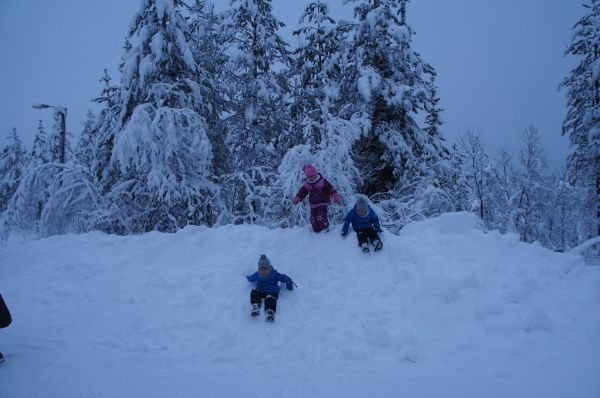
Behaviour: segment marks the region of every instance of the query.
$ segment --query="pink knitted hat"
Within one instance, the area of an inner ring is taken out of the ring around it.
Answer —
[[[313,165],[309,163],[310,164],[306,164],[304,168],[305,175],[308,177],[315,176],[318,174],[316,169]]]

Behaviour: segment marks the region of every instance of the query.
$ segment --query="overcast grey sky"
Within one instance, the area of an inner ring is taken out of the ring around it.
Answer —
[[[443,134],[451,144],[467,126],[482,129],[491,156],[502,146],[506,146],[516,154],[520,132],[531,123],[540,130],[553,170],[563,165],[568,149],[568,140],[561,136],[561,125],[566,112],[565,91],[558,91],[558,85],[577,61],[562,56],[572,36],[572,26],[586,12],[579,0],[412,0],[408,8],[408,21],[416,32],[414,47],[438,71],[438,83],[444,122]],[[51,125],[50,110],[33,110],[35,102],[68,107],[68,130],[78,136],[88,109],[99,109],[90,100],[99,93],[101,85],[98,81],[104,68],[108,69],[116,83],[119,79],[117,69],[129,24],[140,4],[140,0],[0,0],[0,147],[4,147],[7,134],[16,126],[27,147],[31,146],[39,119],[43,119],[47,130]],[[281,33],[293,45],[291,34],[308,0],[273,0],[274,14],[288,26]],[[342,0],[329,0],[334,19],[351,19],[353,3],[344,5]],[[214,0],[219,9],[227,8],[230,0]]]

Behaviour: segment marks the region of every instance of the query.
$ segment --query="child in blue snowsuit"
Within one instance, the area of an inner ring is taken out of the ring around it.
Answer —
[[[354,230],[357,233],[358,243],[364,253],[369,253],[369,242],[374,245],[375,252],[383,249],[383,244],[380,239],[378,234],[383,232],[380,226],[379,219],[377,215],[369,205],[367,199],[361,196],[357,201],[356,205],[350,211],[347,215],[341,232],[342,237],[347,236],[350,223],[351,223]]]
[[[273,322],[275,313],[278,296],[280,291],[279,282],[285,283],[288,290],[293,290],[295,285],[291,278],[285,274],[281,274],[274,269],[265,254],[262,254],[258,262],[258,271],[246,277],[249,282],[256,283],[256,288],[252,289],[250,296],[250,300],[252,307],[251,316],[258,316],[260,312],[261,301],[264,299],[265,304],[266,322]]]

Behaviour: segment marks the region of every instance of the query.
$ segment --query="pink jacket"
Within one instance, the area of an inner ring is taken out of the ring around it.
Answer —
[[[302,201],[308,193],[311,208],[326,206],[328,206],[330,202],[330,198],[337,193],[331,184],[319,174],[319,178],[315,182],[311,183],[307,181],[305,182],[298,192],[296,196]]]

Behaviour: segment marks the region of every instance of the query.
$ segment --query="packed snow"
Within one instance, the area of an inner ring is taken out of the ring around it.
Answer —
[[[0,291],[13,313],[13,325],[0,331],[0,348],[7,360],[0,368],[0,397],[366,397],[557,397],[600,398],[600,267],[586,265],[579,255],[555,253],[538,245],[521,243],[516,235],[484,231],[475,217],[466,213],[453,213],[406,226],[398,235],[383,233],[384,251],[361,254],[354,233],[342,240],[338,224],[328,233],[315,235],[309,228],[274,229],[245,225],[230,225],[217,228],[188,227],[174,234],[152,232],[131,237],[98,233],[56,236],[40,240],[13,239],[0,248]],[[251,319],[249,300],[251,285],[244,277],[256,271],[258,257],[264,252],[277,270],[290,276],[299,287],[292,292],[282,288],[275,323],[266,323],[263,315]]]

